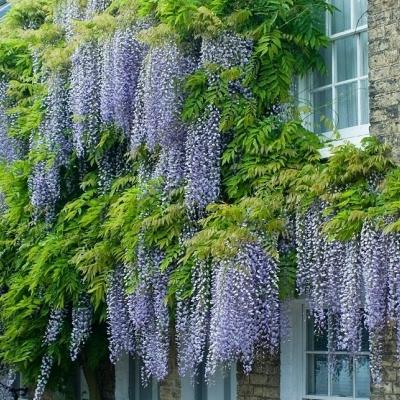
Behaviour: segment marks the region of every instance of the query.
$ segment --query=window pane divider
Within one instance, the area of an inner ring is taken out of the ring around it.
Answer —
[[[323,91],[327,89],[331,89],[333,85],[332,84],[328,84],[330,85],[327,85],[319,87],[316,88],[311,91],[313,93],[317,93]]]
[[[367,25],[364,25],[364,26],[354,29],[354,28],[331,35],[328,36],[331,41],[336,40],[360,34],[367,31],[368,30]]]
[[[353,78],[346,80],[338,82],[335,83],[336,88],[337,87],[345,85],[350,83],[354,83],[360,80],[362,80],[362,78],[361,78],[355,77],[357,78]]]

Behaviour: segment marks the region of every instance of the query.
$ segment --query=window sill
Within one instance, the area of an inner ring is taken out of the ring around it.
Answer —
[[[363,139],[369,136],[369,125],[363,125],[361,126],[343,129],[339,131],[340,138],[336,140],[332,139],[333,133],[331,132],[322,135],[328,140],[332,140],[327,146],[320,150],[321,158],[329,158],[332,154],[332,150],[336,147],[346,144],[352,144],[356,146],[356,147],[360,147]]]

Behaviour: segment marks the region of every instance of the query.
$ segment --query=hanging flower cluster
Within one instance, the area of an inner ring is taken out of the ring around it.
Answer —
[[[104,43],[102,65],[102,78],[100,100],[101,119],[104,124],[115,123],[129,138],[133,119],[134,103],[135,94],[137,89],[137,82],[143,59],[146,53],[146,46],[138,41],[135,36],[140,26],[133,28],[127,27],[118,29],[115,33],[113,37],[107,39]]]
[[[328,241],[322,231],[322,227],[327,218],[323,216],[324,206],[321,202],[315,202],[305,214],[297,218],[296,234],[298,261],[298,286],[300,294],[307,297],[317,328],[328,328],[329,342],[329,352],[346,349],[353,354],[361,350],[361,330],[363,323],[368,330],[370,338],[371,372],[374,381],[379,382],[381,378],[381,368],[384,332],[389,323],[393,323],[399,332],[398,307],[400,296],[400,288],[398,284],[400,275],[400,238],[398,234],[386,234],[377,228],[370,222],[365,222],[360,236],[346,243],[335,241]]]
[[[64,166],[67,162],[71,153],[72,147],[70,142],[68,136],[72,128],[72,115],[69,108],[70,94],[68,87],[69,81],[69,75],[66,73],[56,72],[47,77],[48,93],[45,104],[46,110],[45,120],[41,132],[41,137],[50,152],[54,154],[56,159],[56,164]]]
[[[76,361],[81,349],[91,334],[92,326],[93,314],[93,310],[90,304],[89,299],[84,298],[77,307],[72,309],[72,327],[70,347],[70,356],[72,361]]]
[[[110,358],[113,363],[115,363],[125,354],[133,353],[135,349],[133,326],[130,320],[127,305],[124,279],[125,275],[124,267],[120,266],[115,269],[115,270],[110,278],[107,294],[107,313],[109,342]]]
[[[43,397],[51,372],[54,363],[54,359],[51,355],[47,354],[43,357],[42,361],[39,376],[36,387],[33,400],[41,400]]]
[[[220,166],[221,144],[219,125],[220,117],[217,109],[210,107],[207,114],[203,116],[189,128],[188,137],[186,144],[186,177],[185,200],[188,209],[196,217],[202,215],[207,205],[218,199],[220,192]]]
[[[71,40],[74,34],[74,21],[84,19],[84,11],[79,0],[64,0],[56,3],[55,7],[53,19],[54,19],[54,23],[61,27],[65,32],[66,39]]]
[[[193,379],[199,372],[199,366],[204,362],[206,354],[210,324],[211,268],[207,263],[199,262],[192,269],[192,278],[193,293],[189,300],[180,300],[178,297],[176,316],[176,330],[178,354],[178,360],[179,374],[182,376],[190,375]]]
[[[185,193],[185,198],[188,209],[196,216],[201,216],[207,205],[217,200],[220,193],[220,158],[223,147],[219,128],[220,120],[219,112],[214,106],[209,106],[202,116],[195,123],[191,125],[188,131],[188,138],[186,144],[186,177],[187,183]],[[246,65],[250,59],[252,51],[252,42],[231,33],[227,32],[215,38],[203,38],[199,67],[206,68],[211,64],[215,64],[227,68],[242,66]],[[211,86],[216,79],[215,74],[207,70],[208,79]],[[239,87],[232,87],[231,91],[243,90]]]
[[[72,126],[72,117],[69,111],[69,92],[67,88],[68,80],[68,76],[60,73],[55,73],[48,77],[48,95],[45,103],[46,111],[45,119],[40,128],[39,137],[35,139],[33,146],[40,151],[45,150],[52,155],[52,159],[39,161],[34,167],[29,180],[29,185],[31,201],[37,217],[44,215],[46,221],[51,222],[55,217],[55,210],[56,204],[60,196],[60,180],[59,171],[62,166],[65,166],[68,161],[72,148],[67,136]]]
[[[98,42],[93,41],[84,43],[77,47],[72,57],[70,108],[74,116],[72,133],[74,149],[79,157],[83,157],[90,149],[94,149],[99,140],[100,121],[100,97],[101,61],[102,49]]]
[[[150,49],[144,61],[140,72],[138,89],[135,104],[135,112],[132,131],[132,148],[134,149],[142,143],[146,145],[151,152],[159,145],[165,145],[172,137],[178,134],[173,131],[179,127],[179,113],[182,101],[180,98],[178,84],[190,71],[190,61],[174,43],[170,43],[162,46]],[[185,140],[181,136],[180,141]]]
[[[48,346],[55,342],[61,330],[64,321],[65,315],[65,310],[53,309],[50,314],[48,323],[43,340],[43,345]]]
[[[129,315],[134,328],[138,354],[140,355],[143,361],[143,377],[146,382],[152,377],[161,380],[167,376],[168,370],[169,330],[169,314],[167,305],[165,303],[165,298],[167,294],[168,274],[161,271],[160,265],[163,259],[163,255],[159,252],[155,251],[148,252],[140,245],[137,252],[137,262],[134,270],[130,272],[135,274],[138,283],[132,294],[129,295],[128,300]]]
[[[224,34],[219,35],[216,37],[208,38],[204,38],[202,42],[201,57],[200,63],[203,67],[209,64],[214,64],[222,67],[226,69],[238,66],[245,66],[250,60],[253,49],[253,41],[244,39],[236,34],[229,32],[224,32]]]
[[[85,14],[86,19],[90,19],[94,17],[96,13],[98,13],[104,11],[111,2],[111,0],[88,0],[88,2],[86,8],[86,16]]]
[[[210,346],[206,369],[207,375],[214,375],[218,365],[226,365],[235,360],[241,360],[245,372],[250,372],[257,351],[265,351],[269,354],[276,354],[279,348],[280,316],[280,308],[278,294],[278,265],[273,259],[266,255],[259,243],[245,244],[234,259],[220,262],[218,266],[213,269]]]
[[[50,314],[49,319],[44,336],[43,341],[44,346],[48,347],[56,342],[61,331],[64,322],[65,316],[65,310],[53,309]],[[54,359],[52,355],[46,352],[42,360],[39,376],[36,387],[34,395],[34,400],[42,400],[46,386],[54,363]]]
[[[394,299],[397,303],[400,298],[400,292],[394,291],[391,296],[389,295],[390,279],[391,275],[398,275],[400,271],[400,265],[396,263],[396,259],[399,259],[400,253],[396,251],[399,244],[393,243],[394,238],[384,234],[384,233],[375,229],[369,223],[365,223],[361,235],[360,251],[362,266],[363,286],[365,293],[365,322],[369,332],[370,338],[371,366],[371,373],[376,382],[380,380],[381,366],[383,351],[383,341],[385,329],[390,319],[389,311],[387,306],[390,302],[390,299]],[[388,250],[395,252],[392,255]],[[397,325],[398,321],[393,321]]]
[[[55,205],[60,196],[59,177],[59,173],[58,169],[54,164],[48,165],[44,160],[35,165],[29,180],[29,184],[31,203],[36,211],[36,219],[40,215],[44,215],[46,221],[50,223],[55,218]]]
[[[0,365],[0,398],[3,400],[12,400],[14,399],[13,395],[9,389],[7,388],[11,387],[15,380],[16,376],[15,372],[6,367],[2,365]]]
[[[183,101],[181,89],[179,85],[182,81],[194,68],[194,62],[191,56],[187,56],[172,42],[159,47],[152,48],[147,54],[141,68],[134,106],[135,111],[133,118],[131,136],[131,147],[134,151],[143,143],[151,152],[160,147],[159,161],[153,176],[160,176],[164,178],[166,192],[179,186],[184,179],[186,127],[179,119]]]

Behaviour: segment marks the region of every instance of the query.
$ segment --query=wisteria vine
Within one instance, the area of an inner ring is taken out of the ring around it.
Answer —
[[[232,32],[219,27],[218,18],[203,23],[211,30],[206,34],[198,34],[199,26],[193,26],[193,43],[183,43],[177,32],[172,32],[168,24],[154,25],[157,19],[123,18],[116,10],[124,4],[115,4],[101,23],[113,20],[106,32],[93,32],[81,41],[77,27],[90,30],[91,22],[111,4],[110,0],[58,1],[51,18],[64,34],[61,47],[72,51],[70,62],[58,69],[43,72],[38,49],[32,54],[34,74],[43,76],[48,92],[41,106],[43,119],[31,136],[29,161],[32,165],[28,186],[34,222],[44,220],[49,231],[56,226],[58,202],[62,202],[62,190],[68,183],[62,174],[73,164],[72,174],[96,176],[87,184],[94,189],[81,198],[83,205],[75,215],[81,215],[101,197],[100,218],[108,219],[107,207],[112,204],[126,182],[113,186],[119,176],[131,174],[127,179],[140,189],[154,179],[162,182],[160,221],[168,225],[164,212],[179,197],[179,215],[183,214],[185,229],[194,226],[196,232],[208,223],[208,206],[213,203],[233,201],[224,185],[224,167],[236,170],[240,151],[231,165],[221,164],[227,143],[238,131],[221,128],[227,111],[218,103],[229,97],[234,114],[241,101],[254,108],[249,118],[233,125],[258,123],[271,114],[278,114],[282,125],[289,117],[286,108],[278,103],[257,105],[260,96],[242,76],[257,75],[258,65],[273,46],[234,33],[232,21],[223,27],[232,26]],[[143,360],[143,380],[163,379],[167,376],[170,338],[172,331],[176,332],[179,373],[196,378],[205,364],[206,377],[211,377],[218,368],[239,360],[249,374],[256,359],[262,353],[277,355],[282,327],[278,286],[279,257],[269,249],[262,231],[253,237],[242,241],[236,255],[227,257],[190,258],[186,289],[171,296],[176,307],[175,320],[170,315],[171,310],[166,302],[173,273],[182,268],[165,244],[154,240],[148,245],[142,236],[134,245],[112,253],[110,257],[117,265],[111,265],[106,295],[107,320],[110,360],[116,364],[125,353],[139,357]],[[344,242],[327,240],[323,231],[327,204],[316,200],[304,214],[298,213],[294,227],[296,244],[289,249],[297,252],[299,294],[306,297],[317,329],[329,329],[329,352],[345,348],[355,355],[360,350],[362,327],[369,330],[373,380],[378,381],[382,362],[384,329],[389,323],[396,326],[400,354],[400,235],[386,233],[374,222],[365,222],[361,233]],[[94,315],[90,302],[86,299],[78,305],[67,304],[65,308],[72,309],[69,347],[70,359],[76,361],[91,332]],[[54,362],[50,350],[59,337],[66,319],[64,311],[52,310],[43,341],[45,350],[34,400],[42,398]],[[7,97],[8,83],[0,78],[0,160],[10,163],[16,159],[17,143],[7,133],[13,122]],[[187,96],[185,83],[193,76],[201,81],[193,85],[207,93],[199,98],[192,119],[184,118]],[[181,240],[178,252],[184,253],[193,234]],[[82,245],[84,252],[93,242],[108,236],[100,234]],[[76,184],[73,195],[85,192],[86,186]],[[268,144],[255,142],[251,146],[265,149]],[[165,269],[163,264],[168,256],[174,261]],[[238,218],[243,232],[248,228],[247,223]],[[128,262],[124,253],[135,254]],[[267,103],[268,93],[259,103]],[[229,83],[223,87],[223,74]],[[149,217],[144,211],[138,219]]]
[[[348,242],[329,241],[323,231],[323,225],[327,218],[324,214],[325,205],[317,201],[303,214],[297,219],[296,234],[298,262],[298,286],[300,293],[307,298],[318,329],[323,328],[328,329],[330,339],[328,344],[330,353],[344,349],[354,354],[361,351],[361,334],[364,324],[368,331],[371,357],[371,372],[374,383],[381,380],[384,339],[388,326],[393,325],[399,329],[397,307],[400,297],[398,281],[400,271],[399,256],[400,244],[398,234],[386,234],[371,221],[366,221],[359,236]]]
[[[51,372],[54,362],[54,358],[48,351],[48,347],[55,343],[60,335],[61,331],[65,318],[65,310],[53,309],[50,314],[49,319],[44,336],[43,341],[43,345],[46,349],[46,352],[42,359],[39,376],[38,379],[34,395],[34,400],[42,400]]]
[[[83,298],[80,302],[77,307],[73,308],[72,313],[72,327],[70,347],[70,355],[72,361],[76,361],[81,350],[87,340],[90,336],[92,330],[93,314],[93,310],[91,305],[89,299]]]
[[[213,375],[219,365],[226,365],[238,359],[242,362],[244,370],[248,373],[252,370],[255,356],[263,352],[270,354],[277,354],[279,347],[280,321],[280,309],[278,293],[278,264],[270,257],[266,255],[261,245],[257,243],[251,244],[243,244],[243,248],[234,259],[221,262],[213,271],[212,286],[210,346],[206,369],[207,375]]]
[[[130,272],[134,274],[138,283],[132,294],[129,295],[127,301],[130,319],[133,325],[134,329],[138,353],[141,357],[143,361],[143,369],[142,373],[144,381],[147,382],[152,377],[162,381],[167,376],[168,370],[169,338],[169,312],[165,300],[167,292],[168,274],[161,271],[160,264],[163,259],[162,253],[153,250],[149,252],[140,244],[137,254],[137,263]]]
[[[118,266],[112,275],[109,280],[109,287],[107,293],[107,314],[108,320],[109,342],[110,358],[112,362],[116,362],[125,354],[133,354],[135,350],[135,346],[133,326],[129,317],[129,313],[126,299],[125,284],[125,275],[124,267]]]

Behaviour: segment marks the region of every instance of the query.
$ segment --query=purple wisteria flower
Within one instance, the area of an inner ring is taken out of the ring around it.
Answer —
[[[365,290],[365,321],[369,332],[371,359],[371,374],[374,382],[379,382],[381,378],[381,371],[384,333],[388,320],[387,315],[388,293],[389,295],[387,268],[385,253],[385,235],[381,232],[375,230],[370,222],[365,222],[361,235],[361,248],[360,248],[362,264],[363,282]]]
[[[142,144],[146,145],[150,151],[154,150],[159,145],[166,147],[173,141],[179,142],[181,146],[184,141],[184,133],[179,119],[182,102],[182,97],[179,85],[183,78],[193,70],[194,64],[190,57],[186,57],[176,44],[168,43],[162,46],[150,49],[145,58],[140,72],[138,89],[136,99],[131,139],[132,149],[135,149]]]
[[[231,32],[225,32],[216,37],[209,37],[203,38],[202,44],[200,64],[205,67],[208,64],[216,64],[224,68],[231,68],[237,66],[245,66],[250,60],[253,49],[253,44],[252,40],[243,38],[236,34]]]
[[[43,214],[47,223],[51,223],[55,217],[55,206],[60,196],[60,179],[58,167],[53,163],[49,166],[45,161],[41,161],[34,166],[34,167],[28,183],[29,187],[31,203],[35,210],[35,215],[36,219]]]
[[[74,21],[84,19],[85,13],[80,0],[64,0],[56,3],[55,5],[53,17],[54,23],[61,27],[65,32],[66,39],[69,41],[73,38],[74,32]]]
[[[135,102],[131,136],[131,147],[133,151],[143,144],[152,152],[159,148],[159,160],[153,173],[152,177],[163,177],[165,185],[165,191],[167,192],[181,185],[185,176],[185,147],[187,126],[181,121],[180,117],[183,101],[182,89],[181,84],[184,78],[194,70],[196,64],[191,56],[185,54],[174,42],[169,42],[164,45],[152,48],[146,56],[141,68]]]
[[[49,160],[40,160],[34,167],[28,182],[30,191],[31,203],[34,207],[36,219],[43,215],[49,224],[54,220],[55,214],[56,204],[60,197],[60,168],[66,165],[68,161],[72,150],[72,146],[68,138],[72,125],[72,117],[69,108],[68,74],[54,73],[47,77],[48,87],[48,94],[45,103],[45,115],[44,120],[39,130],[38,137],[32,138],[32,149],[47,150]]]
[[[77,307],[73,308],[72,313],[72,326],[71,339],[69,351],[70,351],[70,356],[72,361],[76,361],[80,352],[82,348],[85,344],[91,333],[92,329],[93,313],[93,309],[88,298],[83,298],[80,302]]]
[[[147,50],[146,46],[138,41],[135,36],[140,28],[140,26],[119,28],[110,39],[109,37],[104,43],[102,65],[102,72],[101,95],[100,103],[101,117],[103,123],[115,123],[118,127],[122,129],[126,136],[130,137],[133,119],[134,101],[137,88],[139,74],[143,60]]]
[[[125,354],[133,354],[135,349],[133,325],[130,321],[127,305],[125,289],[125,283],[124,279],[125,275],[125,270],[123,266],[118,266],[110,277],[107,293],[107,312],[108,332],[109,340],[110,360],[115,363]]]
[[[213,269],[211,311],[210,343],[206,369],[207,376],[213,376],[219,364],[226,365],[233,361],[240,360],[246,373],[250,373],[257,350],[275,354],[279,348],[280,316],[280,308],[278,292],[278,264],[264,252],[260,244],[256,243],[250,243],[244,245],[236,257],[232,260],[222,261]]]
[[[73,142],[74,148],[78,157],[82,157],[91,150],[93,151],[99,140],[100,126],[100,93],[101,71],[101,61],[102,49],[98,42],[93,41],[84,43],[77,47],[72,57],[70,108],[74,116],[72,134],[73,132]]]
[[[55,343],[61,331],[64,322],[65,316],[65,310],[53,309],[50,314],[48,324],[44,336],[43,343],[46,347],[54,343]]]
[[[220,193],[220,159],[223,147],[219,126],[220,122],[219,110],[211,104],[205,111],[203,115],[189,127],[186,145],[186,194],[185,199],[188,209],[194,219],[202,215],[207,205],[217,200]],[[252,51],[252,42],[231,33],[226,32],[215,38],[203,38],[199,68],[205,68],[211,64],[217,64],[225,68],[229,68],[246,65],[249,61]],[[208,71],[209,84],[213,84],[216,78],[212,72]],[[232,93],[242,90],[241,85],[231,87]]]
[[[128,299],[129,315],[134,327],[137,347],[137,352],[140,356],[143,362],[142,376],[145,383],[152,377],[162,381],[168,374],[169,330],[169,313],[166,300],[169,273],[161,271],[161,264],[163,257],[161,252],[154,250],[148,250],[140,243],[137,252],[137,261],[131,272],[135,274],[138,283],[132,294],[129,295]]]
[[[185,202],[189,211],[195,218],[202,215],[207,205],[217,200],[220,194],[220,186],[221,182],[220,171],[221,141],[219,129],[220,116],[217,109],[210,107],[207,114],[203,116],[189,128],[186,144],[186,175]]]
[[[42,361],[39,376],[37,382],[33,400],[40,400],[43,398],[44,394],[51,372],[54,363],[54,359],[52,355],[47,354],[43,357]]]
[[[62,327],[65,320],[65,310],[59,309],[53,309],[50,313],[49,319],[44,336],[43,341],[43,345],[47,347],[53,344],[57,341],[59,336],[61,332]],[[54,362],[54,357],[47,352],[42,359],[40,371],[35,390],[34,396],[34,400],[41,400],[43,397],[45,389],[47,385]]]
[[[296,223],[296,235],[298,266],[298,278],[297,282],[299,293],[307,298],[317,329],[328,328],[328,349],[330,353],[345,349],[353,354],[361,350],[361,337],[363,325],[368,330],[371,359],[371,373],[374,383],[381,380],[384,339],[386,330],[391,323],[397,327],[398,340],[400,344],[399,321],[400,287],[399,283],[400,271],[400,235],[395,233],[385,234],[377,225],[377,221],[366,221],[359,236],[346,243],[328,240],[323,232],[323,224],[328,218],[323,216],[324,205],[317,201],[308,209],[304,215],[298,216]]]
[[[88,0],[85,12],[85,15],[86,19],[90,19],[94,17],[97,13],[99,13],[103,11],[108,7],[111,2],[111,0]]]
[[[200,373],[199,369],[205,358],[209,334],[210,324],[211,270],[211,266],[205,262],[197,262],[192,269],[192,275],[191,279],[193,288],[193,293],[191,297],[187,299],[177,299],[176,322],[175,326],[177,339],[178,363],[179,373],[182,377],[188,375],[193,378]]]
[[[13,400],[14,398],[12,394],[8,389],[8,387],[11,387],[15,381],[16,377],[15,371],[4,365],[0,364],[0,399],[5,400]]]

